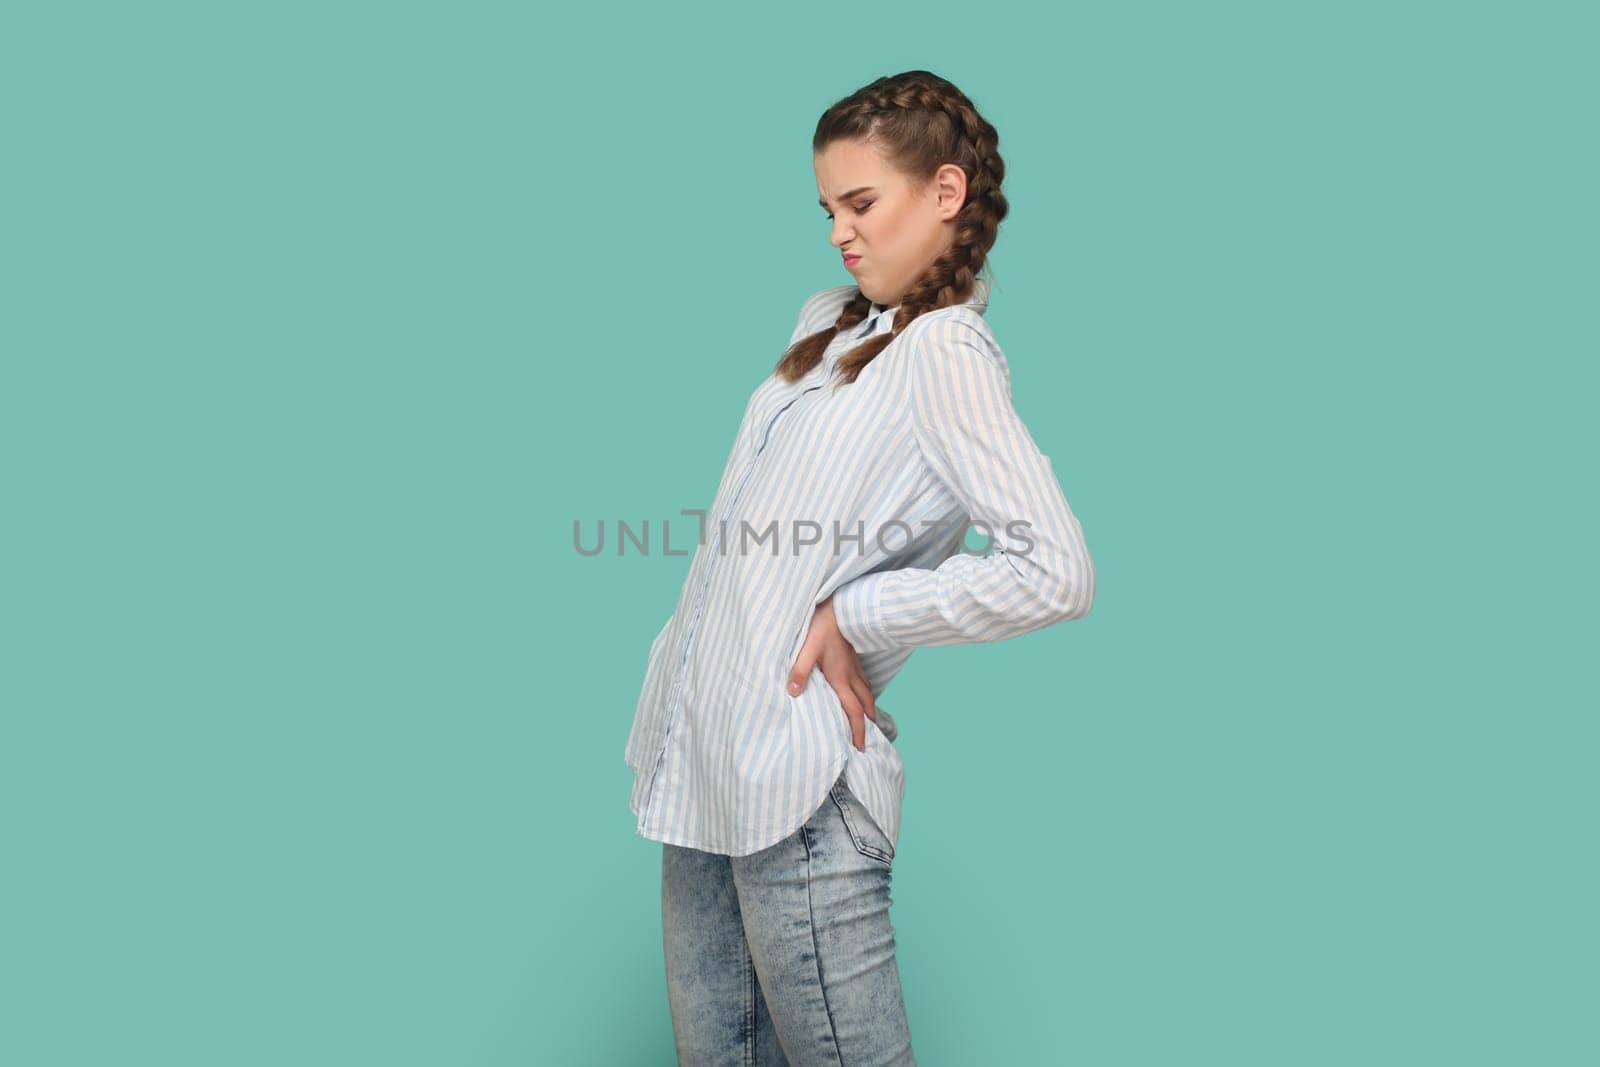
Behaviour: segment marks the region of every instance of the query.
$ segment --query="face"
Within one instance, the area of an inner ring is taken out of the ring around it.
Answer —
[[[860,140],[833,141],[814,157],[820,204],[832,222],[830,242],[846,257],[843,264],[865,295],[878,304],[897,305],[937,257],[950,248],[955,234],[955,218],[966,199],[966,173],[956,164],[943,164],[927,184],[915,187],[881,155],[876,147]]]

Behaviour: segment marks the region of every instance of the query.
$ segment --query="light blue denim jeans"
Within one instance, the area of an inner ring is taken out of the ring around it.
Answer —
[[[662,908],[669,1005],[678,1058],[685,1067],[768,1065],[859,1067],[915,1065],[888,910],[893,849],[840,777],[808,822],[786,840],[748,856],[734,857],[663,844]]]

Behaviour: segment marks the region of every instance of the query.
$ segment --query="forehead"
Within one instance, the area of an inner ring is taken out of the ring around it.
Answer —
[[[813,156],[819,194],[828,197],[836,196],[860,186],[868,185],[882,187],[896,179],[896,173],[874,145],[858,140],[834,141]]]

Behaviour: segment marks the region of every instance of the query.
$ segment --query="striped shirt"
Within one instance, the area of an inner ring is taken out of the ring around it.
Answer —
[[[866,321],[835,336],[819,366],[793,384],[771,373],[751,394],[675,609],[651,643],[624,759],[635,775],[630,803],[642,838],[733,856],[748,855],[783,840],[807,822],[840,774],[891,844],[898,840],[905,771],[893,743],[898,727],[883,706],[866,724],[865,752],[854,748],[849,717],[818,666],[800,695],[790,695],[786,684],[818,605],[831,595],[838,627],[857,652],[875,701],[917,647],[1004,640],[1089,613],[1095,576],[1080,527],[1052,470],[1011,403],[1008,364],[984,319],[989,282],[979,278],[971,300],[920,314],[849,383],[831,388],[838,359],[863,339],[891,329],[896,308],[874,306]],[[790,343],[829,327],[858,289],[853,285],[823,289],[805,300]],[[965,546],[969,525],[983,548]]]

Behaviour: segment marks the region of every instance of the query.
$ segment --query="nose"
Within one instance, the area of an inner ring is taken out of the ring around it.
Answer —
[[[854,236],[853,230],[846,226],[841,220],[836,217],[831,232],[831,242],[834,247],[840,248]]]

